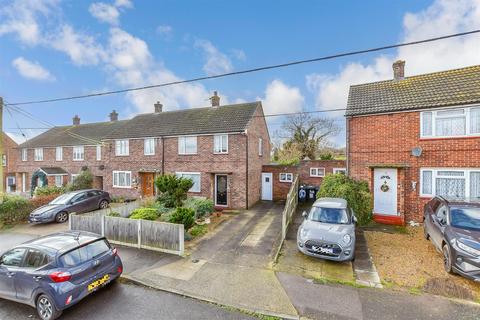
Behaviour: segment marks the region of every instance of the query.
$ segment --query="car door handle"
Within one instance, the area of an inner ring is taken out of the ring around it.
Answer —
[[[8,272],[7,275],[10,279],[11,278],[17,273],[13,272]]]
[[[33,276],[33,279],[38,282],[39,281],[43,278],[40,276]]]

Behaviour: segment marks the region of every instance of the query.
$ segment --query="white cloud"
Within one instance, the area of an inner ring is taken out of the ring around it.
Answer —
[[[30,61],[22,57],[18,57],[12,61],[12,65],[16,68],[20,75],[26,78],[36,80],[52,81],[55,80],[54,76],[46,69],[37,62],[35,61]]]
[[[244,61],[246,60],[246,55],[244,51],[240,49],[232,49],[232,54],[237,60]]]
[[[256,98],[262,100],[262,104],[264,109],[265,114],[276,114],[297,112],[302,111],[304,104],[304,98],[300,91],[298,87],[292,87],[287,85],[280,80],[276,79],[267,85],[264,98]]]
[[[113,25],[118,25],[120,13],[115,6],[111,5],[101,2],[95,2],[97,3],[93,3],[89,6],[89,10],[90,14],[101,22],[104,22]]]
[[[203,69],[207,75],[213,75],[230,72],[233,70],[233,66],[231,60],[223,53],[216,48],[210,41],[202,39],[197,39],[194,44],[195,47],[202,50],[206,61],[205,62]]]
[[[393,78],[392,63],[398,59],[406,60],[405,71],[406,76],[457,68],[476,64],[480,64],[480,37],[473,35],[424,44],[399,48],[393,56],[378,56],[371,64],[364,64],[352,62],[343,67],[338,74],[311,74],[306,77],[307,87],[313,91],[316,97],[316,105],[318,109],[328,109],[346,107],[349,85],[388,79]],[[418,40],[480,28],[480,0],[462,0],[458,1],[438,0],[425,10],[415,13],[408,13],[404,16],[402,37],[399,42]]]
[[[167,40],[171,40],[173,35],[173,27],[172,27],[169,25],[159,25],[156,29],[157,34],[159,34],[163,39]]]
[[[129,0],[116,0],[115,2],[115,6],[119,8],[123,7],[124,8],[133,8],[133,3]]]

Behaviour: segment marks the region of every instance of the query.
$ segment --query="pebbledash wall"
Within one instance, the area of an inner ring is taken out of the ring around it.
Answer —
[[[303,160],[297,165],[291,165],[269,164],[263,166],[263,173],[272,173],[273,187],[273,201],[285,200],[291,186],[292,182],[288,181],[281,181],[281,177],[285,174],[292,174],[293,179],[297,174],[300,180],[300,184],[304,184],[316,186],[320,186],[323,180],[323,177],[329,174],[340,172],[345,172],[346,168],[346,160]],[[323,176],[311,176],[311,168],[317,169],[314,171],[318,172],[318,168],[323,174]]]
[[[21,186],[22,175],[26,177],[25,186],[26,192],[30,191],[32,173],[36,171],[41,167],[59,167],[70,173],[62,177],[64,185],[71,180],[71,174],[79,173],[84,167],[88,167],[96,178],[97,188],[102,188],[115,196],[122,196],[130,198],[141,197],[141,173],[150,172],[158,175],[162,173],[191,172],[200,173],[201,192],[191,192],[190,195],[207,197],[213,199],[215,190],[215,174],[226,174],[228,178],[227,196],[228,200],[228,208],[245,208],[250,207],[260,199],[262,165],[269,162],[271,146],[268,132],[261,108],[257,108],[255,114],[244,133],[236,133],[228,134],[228,154],[214,154],[214,135],[197,135],[197,154],[191,155],[178,155],[178,137],[161,137],[155,138],[155,155],[144,155],[144,138],[129,139],[129,156],[115,156],[115,140],[103,141],[101,156],[101,160],[96,160],[96,146],[84,146],[85,156],[83,161],[73,161],[73,146],[63,146],[63,161],[55,161],[55,147],[43,147],[44,161],[34,161],[34,149],[28,148],[27,161],[21,161],[21,150],[18,150],[19,159],[16,166],[17,178]],[[113,187],[113,171],[131,171],[132,177],[132,187],[127,188]],[[49,176],[48,181],[49,185],[55,183],[55,177]],[[258,138],[262,138],[262,151],[260,156]]]
[[[420,138],[420,112],[400,112],[389,114],[347,117],[348,172],[350,177],[368,181],[373,193],[373,168],[383,167],[396,168],[398,177],[397,188],[397,217],[384,217],[377,215],[376,220],[382,222],[400,224],[413,220],[419,222],[423,220],[423,207],[432,197],[421,197],[421,185],[420,168],[480,168],[480,137],[430,138]],[[422,154],[418,157],[412,155],[412,149],[418,147],[422,149]]]

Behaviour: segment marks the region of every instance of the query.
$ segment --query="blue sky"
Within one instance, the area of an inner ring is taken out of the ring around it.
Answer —
[[[2,1],[0,7],[0,95],[10,102],[57,97],[138,86],[225,72],[413,40],[480,28],[480,0],[335,1],[155,1],[113,0],[101,2],[64,0],[24,1]],[[432,44],[334,60],[162,89],[74,101],[21,106],[36,117],[57,125],[69,124],[73,115],[78,114],[84,122],[104,121],[112,109],[116,109],[123,119],[138,113],[151,112],[155,101],[160,100],[168,110],[206,106],[213,90],[219,90],[223,103],[262,100],[267,114],[313,110],[323,110],[345,107],[348,85],[391,78],[391,63],[398,58],[406,59],[406,75],[437,71],[480,63],[479,36],[450,40],[442,44]],[[15,121],[23,128],[45,127],[41,124],[13,112],[14,121],[7,112],[4,116],[4,128],[21,142]],[[341,112],[324,114],[333,118],[343,129],[344,120]],[[271,135],[282,121],[280,117],[269,120]],[[343,132],[331,140],[340,147],[345,144]],[[24,129],[29,138],[41,130]]]

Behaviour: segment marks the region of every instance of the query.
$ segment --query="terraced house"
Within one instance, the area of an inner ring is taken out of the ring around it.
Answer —
[[[347,115],[347,169],[350,176],[369,182],[374,196],[374,216],[377,221],[400,224],[413,220],[422,221],[423,208],[427,201],[436,195],[452,198],[480,198],[480,66],[475,66],[409,77],[404,77],[404,61],[398,61],[393,64],[394,78],[390,80],[351,86],[348,100]]]
[[[95,187],[104,189],[113,195],[132,198],[155,195],[154,178],[165,173],[191,178],[194,184],[190,191],[192,195],[204,196],[213,199],[217,207],[234,208],[248,208],[260,199],[262,165],[268,163],[270,152],[270,140],[261,103],[257,102],[220,106],[220,97],[216,94],[211,98],[212,107],[163,112],[161,103],[155,103],[153,113],[138,115],[128,120],[118,120],[118,115],[114,110],[110,115],[110,121],[97,123],[81,124],[78,116],[74,116],[72,125],[53,128],[19,146],[20,159],[17,166],[17,179],[24,182],[24,191],[29,191],[40,185],[48,184],[64,185],[74,178],[82,169],[89,169],[93,174]]]

